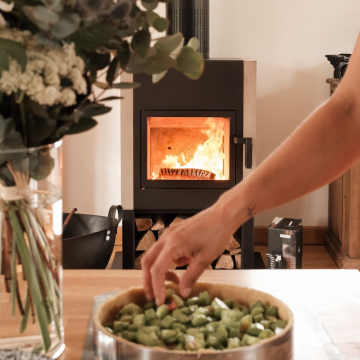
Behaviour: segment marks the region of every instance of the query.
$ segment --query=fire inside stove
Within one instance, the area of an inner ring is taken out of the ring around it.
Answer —
[[[222,117],[147,117],[148,128],[147,135],[148,139],[147,178],[155,180],[229,180],[229,127],[230,119]]]

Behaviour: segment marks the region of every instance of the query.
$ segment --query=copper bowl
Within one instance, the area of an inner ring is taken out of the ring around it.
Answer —
[[[211,297],[218,297],[224,299],[231,299],[242,304],[247,304],[260,300],[267,306],[274,305],[278,308],[280,318],[289,322],[281,333],[256,345],[230,350],[217,350],[207,349],[196,352],[167,350],[159,347],[146,347],[123,339],[107,332],[103,325],[113,321],[115,315],[122,307],[131,302],[143,306],[147,301],[142,287],[134,287],[118,294],[99,305],[94,314],[94,339],[96,356],[100,360],[170,360],[198,359],[205,360],[288,360],[293,359],[293,315],[288,306],[278,299],[266,293],[252,289],[223,284],[207,282],[199,282],[193,287],[190,297],[198,295],[201,291],[208,291]],[[179,294],[178,287],[174,284],[168,284],[175,292]]]

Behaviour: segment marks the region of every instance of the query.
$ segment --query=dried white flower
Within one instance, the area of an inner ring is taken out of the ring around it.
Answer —
[[[9,95],[21,90],[34,101],[42,105],[50,105],[61,104],[65,106],[75,105],[76,101],[76,93],[81,94],[87,94],[87,84],[83,75],[85,67],[84,61],[76,55],[74,44],[64,44],[62,48],[54,48],[39,44],[34,36],[28,31],[21,31],[15,28],[0,28],[0,38],[12,40],[21,43],[25,48],[27,59],[26,71],[22,72],[20,65],[14,60],[10,58],[9,71],[3,71],[0,80],[0,91]],[[62,79],[68,79],[72,82],[71,86],[62,87],[61,84]]]
[[[66,88],[61,91],[60,100],[60,102],[65,106],[71,106],[75,104],[76,102],[76,95],[74,91],[68,88]]]

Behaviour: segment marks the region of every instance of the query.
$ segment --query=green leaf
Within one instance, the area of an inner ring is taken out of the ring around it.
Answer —
[[[154,21],[158,18],[160,18],[160,16],[156,13],[152,11],[146,11],[145,13],[148,23],[149,26],[152,26]]]
[[[158,4],[158,0],[142,0],[141,2],[145,9],[150,10],[154,10],[157,6]]]
[[[154,48],[150,47],[147,54],[145,58],[143,58],[138,54],[137,53],[130,63],[126,66],[125,71],[129,73],[140,73],[145,71],[148,66],[147,61],[148,58],[155,55],[156,54],[156,50]]]
[[[9,68],[9,61],[7,53],[3,52],[0,52],[0,77],[1,77],[3,70],[8,70]]]
[[[30,155],[29,164],[29,168],[33,170],[30,173],[30,177],[38,181],[44,179],[49,176],[54,166],[54,160],[50,155],[48,151],[44,153],[38,153],[31,156]]]
[[[14,122],[12,118],[9,118],[5,119],[0,113],[0,143],[2,143],[9,135],[15,128],[14,126]]]
[[[153,46],[157,49],[161,50],[166,53],[170,54],[179,47],[182,43],[184,39],[182,33],[178,33],[172,36],[167,36],[157,41],[157,43]]]
[[[74,13],[72,14],[68,14],[64,16],[51,28],[51,32],[54,37],[60,40],[64,39],[72,34],[77,30],[80,23],[81,19],[78,14]]]
[[[129,61],[130,57],[130,47],[128,41],[123,41],[117,52],[117,55],[119,59],[121,68],[125,68],[127,65]]]
[[[105,105],[96,103],[90,103],[83,109],[81,109],[82,115],[83,113],[82,118],[90,118],[94,116],[97,116],[105,114],[111,111],[113,109],[110,107],[106,107]],[[81,117],[79,121],[80,123],[81,119]]]
[[[166,53],[161,50],[157,50],[157,54],[151,57],[147,60],[147,62],[148,66],[145,71],[148,74],[152,75],[161,73],[175,66],[175,60],[173,59]]]
[[[99,88],[104,90],[109,89],[112,87],[109,84],[97,81],[93,83],[95,84],[94,85]]]
[[[131,46],[134,51],[138,51],[139,55],[144,58],[146,55],[150,46],[151,36],[148,30],[139,30],[134,36],[131,43]]]
[[[108,97],[97,100],[100,102],[103,101],[108,101],[119,100],[124,99],[124,97],[114,96],[110,96]]]
[[[38,44],[54,48],[60,49],[62,48],[60,44],[54,41],[49,40],[49,39],[39,33],[35,35],[36,40]]]
[[[118,57],[114,57],[108,69],[106,79],[107,83],[111,85],[113,82],[117,77],[119,73],[120,67],[120,65]]]
[[[85,28],[83,27],[79,28],[76,32],[69,37],[69,41],[74,42],[76,46],[85,51],[91,52],[96,50],[102,46],[108,43],[113,36],[116,30],[113,25],[102,22],[100,23],[96,23]]]
[[[0,53],[3,52],[7,53],[11,58],[18,62],[24,72],[27,62],[27,58],[24,47],[19,43],[11,40],[0,38]]]
[[[161,73],[155,74],[152,77],[152,82],[155,83],[159,82],[167,73],[168,71],[166,70]]]
[[[192,48],[196,51],[198,50],[200,46],[200,41],[196,38],[194,37],[190,39],[187,45],[188,46]]]
[[[43,106],[33,101],[28,98],[26,98],[24,103],[26,111],[40,117],[45,119],[49,117],[48,113]]]
[[[164,18],[156,18],[153,23],[153,27],[159,32],[160,32],[164,31],[168,29],[170,23],[169,20],[168,20]]]
[[[73,124],[67,132],[67,134],[71,135],[72,134],[76,134],[89,130],[97,125],[97,123],[94,119],[90,118],[81,118],[79,122]]]
[[[183,73],[187,76],[192,79],[196,79],[200,77],[203,71],[204,65],[204,60],[201,55],[197,53],[194,49],[188,46],[185,46],[181,49],[180,54],[177,58],[175,67],[178,71]]]
[[[49,31],[51,27],[52,26],[56,24],[59,20],[59,16],[53,11],[41,5],[38,5],[34,7],[32,6],[23,6],[22,9],[25,14],[31,22],[32,22],[42,30],[45,31]]]
[[[109,65],[111,58],[111,57],[110,53],[103,53],[91,52],[93,53],[89,54],[89,58],[92,66],[98,71],[103,69]]]
[[[140,85],[140,83],[136,83],[120,82],[122,83],[118,83],[112,84],[112,88],[117,89],[134,89],[139,87]]]

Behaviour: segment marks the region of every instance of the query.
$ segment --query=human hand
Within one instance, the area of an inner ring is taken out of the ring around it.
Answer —
[[[213,261],[223,252],[228,241],[232,233],[225,225],[221,219],[215,206],[213,206],[172,227],[168,228],[157,242],[141,260],[143,272],[143,283],[146,296],[149,301],[155,298],[157,305],[164,303],[165,297],[164,281],[169,280],[179,284],[180,293],[185,299],[189,295],[191,288],[199,277],[209,264]],[[170,266],[174,263],[178,266],[189,265],[181,280],[176,273],[169,270]]]

